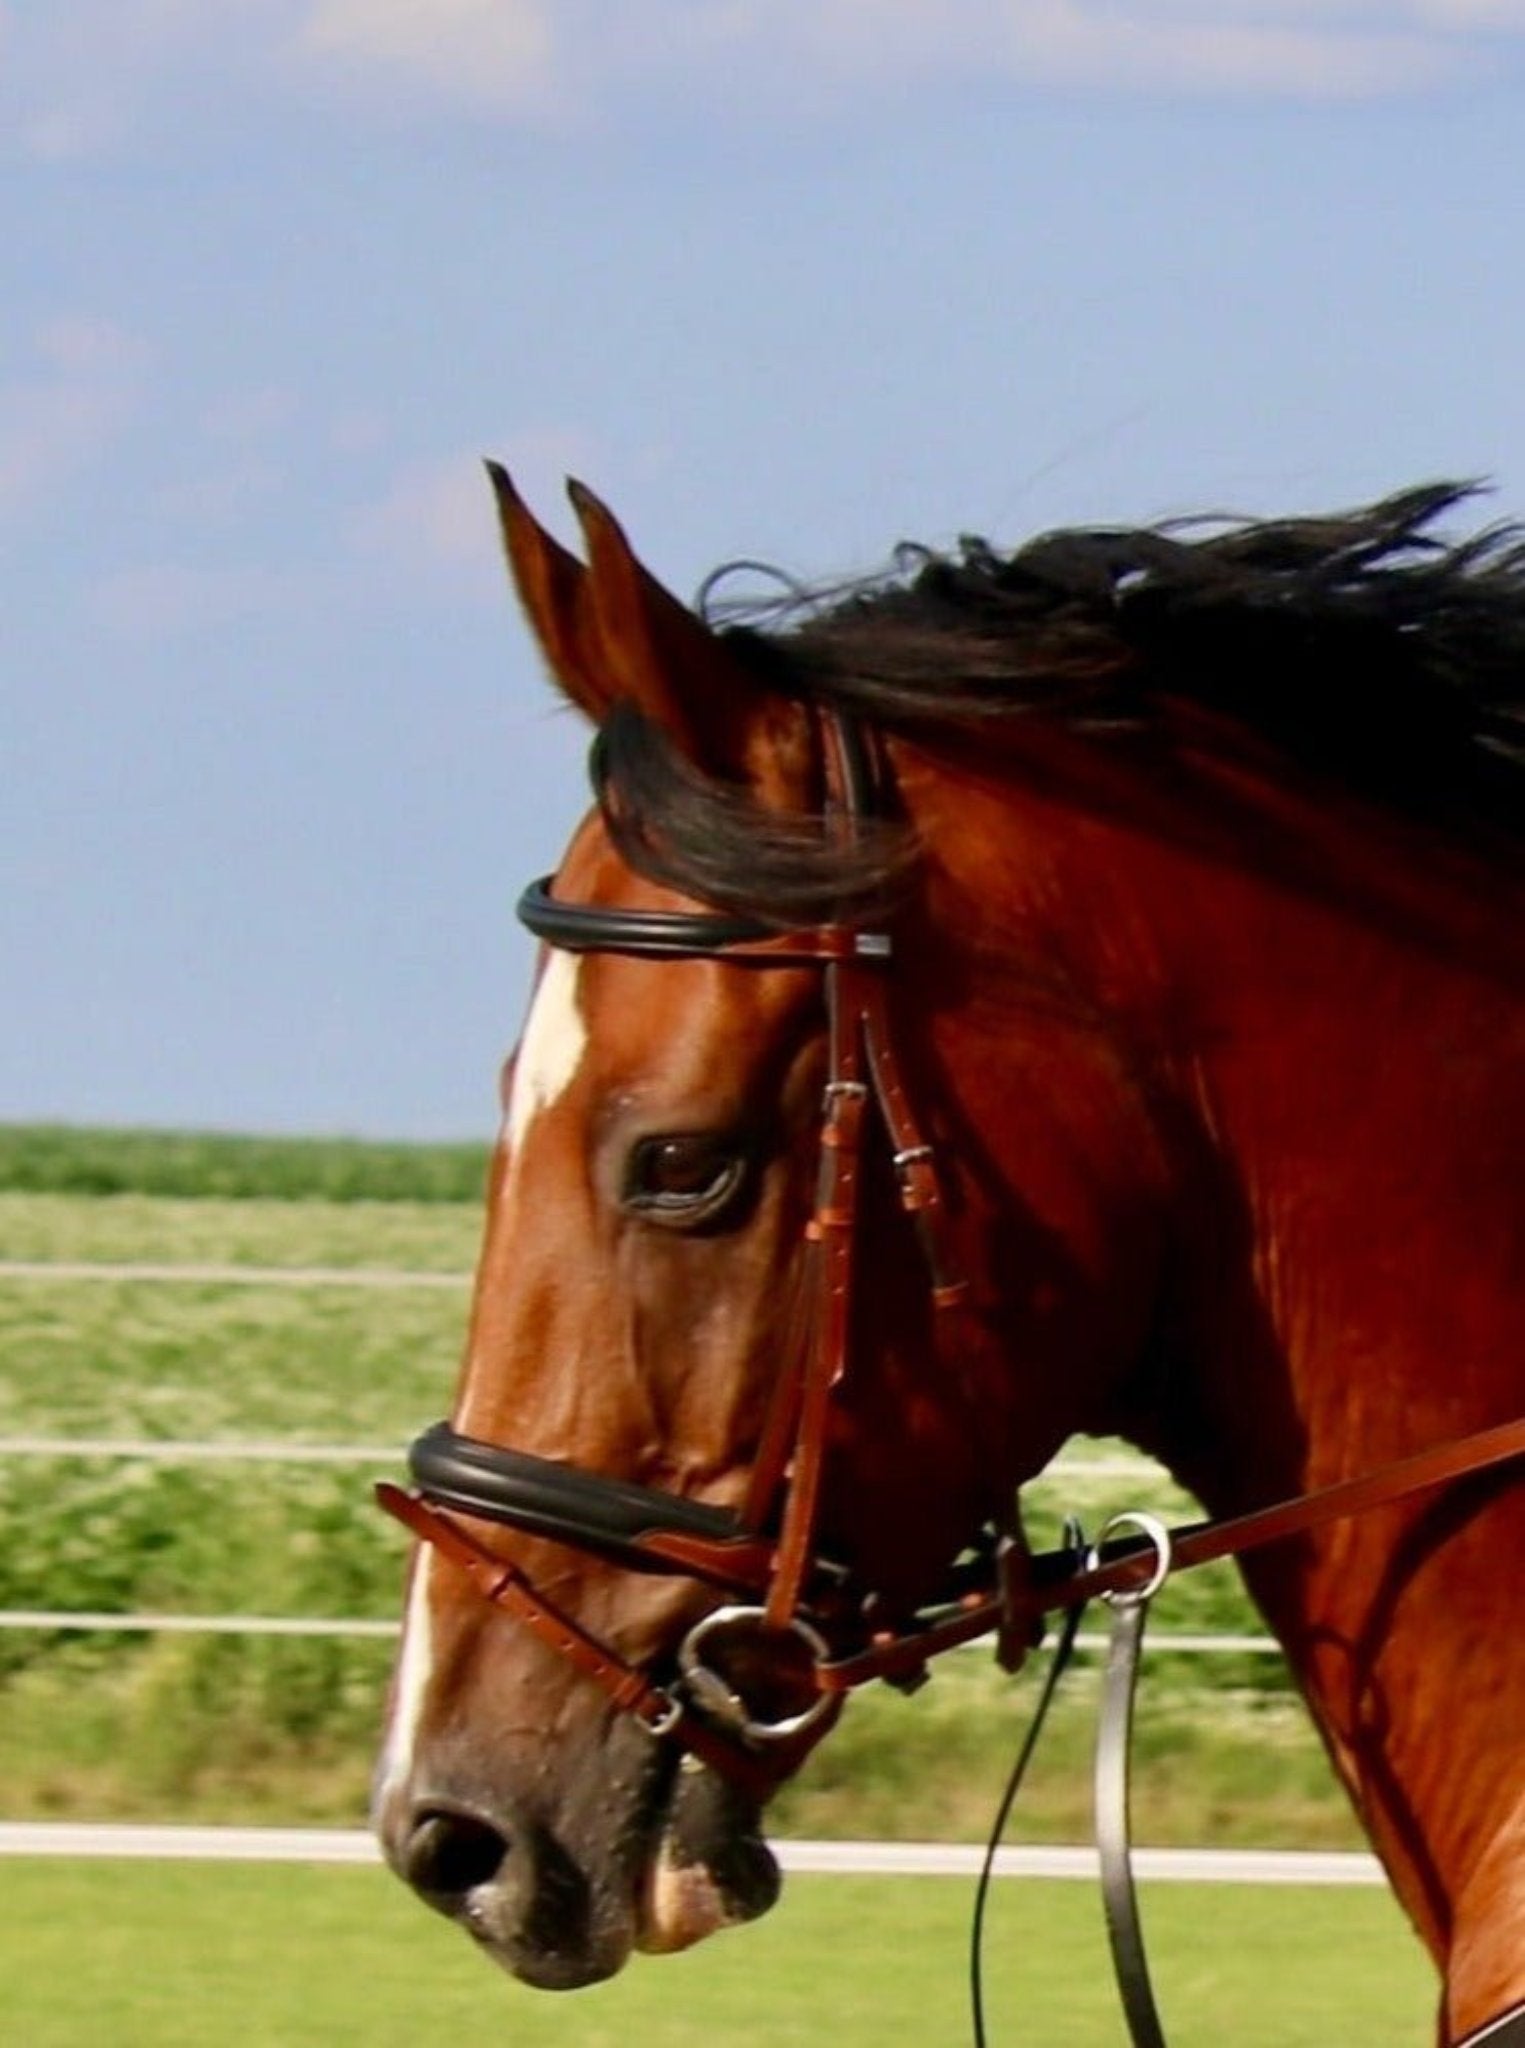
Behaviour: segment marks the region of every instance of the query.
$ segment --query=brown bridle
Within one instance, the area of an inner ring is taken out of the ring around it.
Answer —
[[[863,1158],[871,1105],[886,1134],[900,1203],[916,1224],[936,1309],[954,1312],[966,1293],[952,1266],[936,1158],[904,1085],[889,1026],[885,977],[893,952],[889,935],[842,921],[785,930],[722,912],[643,912],[564,902],[543,879],[524,891],[519,918],[545,944],[576,952],[612,952],[659,960],[711,958],[753,969],[810,967],[822,972],[828,1047],[814,1202],[804,1233],[805,1335],[774,1386],[742,1507],[733,1513],[461,1436],[443,1422],[426,1431],[409,1450],[414,1493],[384,1484],[376,1489],[381,1506],[462,1568],[479,1590],[605,1690],[614,1703],[756,1792],[774,1784],[807,1734],[837,1710],[839,1696],[815,1680],[844,1641],[866,1650],[876,1598],[816,1547],[830,1402],[847,1369]],[[600,1640],[459,1524],[461,1514],[544,1535],[641,1571],[688,1574],[731,1597],[686,1635],[676,1683],[662,1687]],[[761,1721],[701,1654],[741,1628],[795,1664],[805,1654],[809,1697],[800,1711]],[[872,769],[856,729],[835,718],[821,720],[833,812],[848,830],[872,809]]]
[[[1525,1417],[1430,1450],[1372,1473],[1234,1519],[1029,1558],[1010,1532],[992,1532],[948,1578],[940,1600],[903,1618],[816,1545],[831,1401],[848,1368],[862,1164],[871,1107],[886,1134],[900,1202],[915,1223],[926,1260],[931,1300],[944,1320],[960,1313],[966,1289],[953,1264],[937,1159],[905,1088],[888,1016],[889,936],[845,921],[782,931],[726,912],[643,912],[564,902],[541,880],[520,899],[519,917],[547,945],[577,952],[614,952],[650,959],[710,958],[756,969],[808,966],[822,971],[829,1038],[814,1207],[805,1229],[806,1336],[777,1381],[742,1508],[735,1513],[460,1435],[443,1422],[426,1431],[409,1450],[414,1491],[378,1485],[380,1505],[457,1566],[484,1596],[603,1689],[614,1704],[758,1797],[772,1789],[849,1691],[874,1679],[914,1685],[931,1657],[990,1632],[1010,1669],[1040,1633],[1044,1614],[1077,1608],[1094,1596],[1135,1594],[1176,1570],[1235,1554],[1465,1478],[1525,1454]],[[694,1577],[726,1598],[683,1639],[676,1677],[663,1684],[597,1637],[460,1523],[461,1515],[556,1540],[633,1570]],[[822,715],[828,781],[844,830],[873,809],[872,770],[859,733],[844,719]],[[717,1666],[732,1631],[793,1678],[801,1708],[763,1720]]]

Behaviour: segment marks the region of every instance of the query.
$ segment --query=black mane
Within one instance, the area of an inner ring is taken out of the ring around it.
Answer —
[[[972,538],[951,554],[902,548],[890,577],[822,595],[798,594],[726,634],[737,655],[774,691],[929,741],[1042,717],[1116,746],[1159,731],[1182,704],[1397,815],[1456,834],[1525,835],[1525,533],[1503,525],[1455,541],[1436,534],[1436,523],[1472,494],[1472,485],[1423,485],[1347,515],[1255,522],[1196,521],[1149,528],[1056,531],[1007,556]],[[908,849],[883,829],[847,849],[808,819],[779,819],[679,760],[634,713],[618,713],[601,734],[596,775],[610,825],[633,864],[698,896],[791,920],[861,911],[896,884]]]

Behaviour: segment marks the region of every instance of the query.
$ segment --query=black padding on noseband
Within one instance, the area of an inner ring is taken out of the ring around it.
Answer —
[[[672,1569],[640,1548],[640,1538],[664,1533],[690,1534],[714,1541],[736,1540],[745,1534],[734,1512],[628,1482],[576,1470],[558,1462],[465,1437],[443,1422],[430,1427],[409,1447],[409,1470],[421,1493],[433,1504],[609,1554],[649,1569]]]
[[[599,906],[561,901],[550,894],[552,877],[543,877],[527,886],[517,905],[517,917],[536,937],[560,949],[574,952],[599,951],[622,953],[651,958],[681,959],[712,955],[734,945],[764,941],[777,936],[777,927],[752,919],[720,912],[693,913],[603,909]]]

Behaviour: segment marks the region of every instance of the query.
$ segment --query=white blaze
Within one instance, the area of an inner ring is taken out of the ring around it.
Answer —
[[[402,1646],[396,1673],[393,1703],[379,1788],[381,1803],[405,1784],[411,1772],[415,1745],[427,1688],[433,1669],[433,1650],[430,1626],[428,1584],[434,1553],[428,1545],[420,1545],[417,1553],[403,1630]]]
[[[519,1150],[534,1119],[563,1093],[574,1077],[587,1042],[587,1030],[577,1001],[581,957],[564,951],[552,951],[538,983],[523,1032],[515,1064],[507,1115],[506,1136],[511,1153]]]
[[[549,956],[537,986],[516,1057],[505,1128],[511,1172],[528,1131],[539,1114],[558,1099],[574,1077],[587,1042],[587,1030],[578,1005],[579,956],[555,950]],[[381,1800],[404,1787],[410,1777],[434,1662],[429,1592],[434,1555],[429,1545],[419,1549],[407,1606],[380,1787]]]

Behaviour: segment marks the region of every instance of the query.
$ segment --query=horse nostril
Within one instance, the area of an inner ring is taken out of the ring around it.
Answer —
[[[447,1808],[422,1811],[409,1837],[403,1857],[403,1874],[418,1892],[435,1897],[457,1898],[496,1877],[509,1853],[510,1843],[496,1828],[474,1816]]]
[[[617,1967],[625,1948],[605,1962],[596,1960],[592,1889],[587,1875],[545,1826],[510,1804],[493,1822],[474,1809],[433,1802],[413,1808],[405,1836],[392,1838],[390,1856],[395,1869],[430,1907],[464,1926],[473,1937],[526,1980],[552,1988],[587,1983]]]

